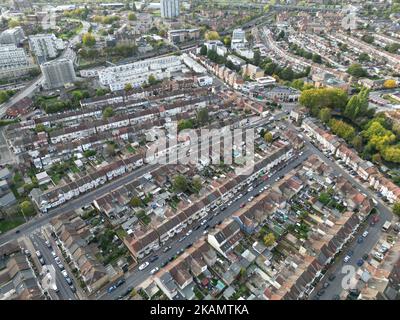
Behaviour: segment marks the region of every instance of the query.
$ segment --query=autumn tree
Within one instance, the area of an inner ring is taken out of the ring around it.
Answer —
[[[397,87],[397,83],[396,80],[392,79],[387,79],[389,80],[385,80],[384,85],[383,83],[384,88],[389,89],[391,89]]]
[[[275,237],[273,233],[269,233],[265,235],[263,239],[265,245],[268,247],[272,246],[275,242]]]
[[[23,214],[23,215],[27,216],[31,216],[35,214],[35,209],[32,204],[29,200],[25,200],[27,201],[23,201],[19,206],[20,210]]]
[[[216,31],[208,31],[205,35],[205,39],[208,40],[219,40],[220,38],[220,36],[218,32]]]
[[[273,140],[273,136],[271,132],[266,132],[264,135],[264,139],[267,143],[271,143]]]
[[[139,197],[135,196],[131,198],[130,202],[129,202],[132,207],[140,207],[142,205],[142,201]]]
[[[82,41],[85,46],[90,47],[94,46],[96,44],[96,40],[92,33],[88,32],[82,36]]]
[[[400,202],[396,202],[393,206],[393,213],[397,215],[398,216],[400,216]]]
[[[319,113],[319,116],[320,120],[324,122],[324,123],[328,123],[330,121],[331,117],[331,109],[329,108],[322,108]]]

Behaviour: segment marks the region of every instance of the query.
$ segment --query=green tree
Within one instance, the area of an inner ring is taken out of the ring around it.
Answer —
[[[208,123],[209,121],[209,116],[208,109],[206,108],[201,108],[197,113],[197,120],[200,125],[204,125]]]
[[[128,92],[132,90],[133,89],[132,84],[128,83],[124,86],[125,93],[126,92]]]
[[[393,213],[397,215],[398,216],[400,216],[400,202],[396,202],[393,206]]]
[[[319,112],[319,116],[320,120],[324,122],[324,123],[328,123],[330,121],[331,117],[331,109],[329,108],[322,108]]]
[[[41,132],[45,132],[46,130],[45,126],[42,124],[38,124],[37,126],[36,124],[35,130],[37,133]]]
[[[151,74],[152,75],[149,75],[148,79],[148,83],[151,85],[153,85],[157,83],[158,83],[158,82],[155,76]]]
[[[96,40],[92,33],[88,32],[82,36],[82,41],[83,45],[88,46],[86,47],[91,47],[95,45],[96,44]]]
[[[360,135],[356,135],[351,141],[351,145],[359,152],[361,152],[363,147],[363,140],[361,136]]]
[[[132,207],[138,207],[142,206],[142,201],[139,197],[135,196],[131,198],[130,202],[129,202]]]
[[[202,187],[202,183],[201,178],[197,177],[194,177],[192,183],[192,187],[196,193],[199,193]]]
[[[114,115],[114,111],[112,107],[107,107],[103,110],[102,114],[105,119],[113,116]]]
[[[254,56],[253,61],[254,65],[259,66],[261,61],[261,55],[259,50],[257,50],[254,52]]]
[[[357,63],[352,63],[347,70],[348,73],[353,76],[357,78],[364,77],[368,76],[368,74],[366,70],[359,64]]]
[[[227,35],[229,36],[225,36],[223,40],[223,42],[226,46],[230,46],[231,44],[231,36]]]
[[[134,14],[136,13],[130,12],[128,15],[128,20],[132,21],[136,21],[137,19],[136,15]]]
[[[20,26],[20,22],[18,20],[14,19],[10,19],[8,23],[8,27],[10,28],[14,28],[18,26]]]
[[[207,54],[207,47],[204,45],[202,45],[200,51],[200,55],[206,56]]]
[[[173,187],[176,192],[183,192],[187,191],[188,187],[188,182],[184,175],[176,175],[174,178],[173,183]]]
[[[19,207],[20,207],[21,212],[26,216],[31,216],[35,214],[35,209],[30,201],[26,200],[21,203]]]
[[[180,120],[178,123],[178,131],[181,131],[185,129],[192,129],[193,127],[193,122],[189,119],[187,120]]]
[[[218,32],[214,31],[208,31],[205,35],[206,40],[219,40],[220,38],[220,36]]]
[[[275,242],[275,237],[273,233],[269,233],[265,235],[263,239],[265,245],[268,247],[272,246]]]

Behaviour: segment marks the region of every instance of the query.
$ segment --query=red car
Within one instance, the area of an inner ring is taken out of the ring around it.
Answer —
[[[379,215],[375,215],[372,217],[371,224],[371,225],[375,225],[380,220]]]
[[[245,203],[243,203],[239,206],[242,208],[247,204]]]

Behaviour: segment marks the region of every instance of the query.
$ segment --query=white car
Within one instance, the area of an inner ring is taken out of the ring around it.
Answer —
[[[193,231],[194,230],[189,230],[186,234],[186,236],[189,236]]]
[[[377,252],[375,252],[373,256],[374,256],[374,259],[375,257],[378,261],[382,261],[384,257],[381,253]]]
[[[203,233],[203,235],[206,235],[208,232],[208,230],[205,230]]]
[[[54,258],[58,257],[57,256],[55,252],[56,251],[52,251],[51,253]]]
[[[146,262],[144,263],[139,266],[139,270],[141,271],[145,269],[147,266],[148,268],[149,262]]]
[[[68,274],[66,270],[62,270],[61,272],[64,277],[67,278],[68,276]]]
[[[369,232],[367,231],[363,231],[365,232],[361,235],[365,238],[368,236]]]
[[[152,275],[156,273],[159,269],[160,268],[156,267],[150,271],[151,276]]]
[[[56,263],[59,264],[61,263],[61,261],[59,257],[57,255],[55,258]]]
[[[351,257],[347,255],[347,257],[346,255],[343,261],[346,263],[350,260]]]
[[[255,198],[252,196],[248,198],[248,202],[250,202]]]
[[[207,220],[203,220],[201,223],[202,226],[207,223]]]

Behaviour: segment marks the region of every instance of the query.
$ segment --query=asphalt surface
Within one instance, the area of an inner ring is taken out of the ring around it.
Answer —
[[[95,299],[101,299],[105,300],[116,299],[126,291],[130,287],[135,287],[148,278],[152,269],[158,267],[160,268],[163,263],[176,255],[179,250],[184,249],[190,244],[192,244],[204,236],[205,227],[208,223],[210,229],[239,210],[242,203],[247,203],[249,198],[254,197],[264,186],[273,184],[277,178],[285,175],[295,167],[300,164],[312,154],[310,150],[304,149],[301,156],[295,154],[287,163],[282,165],[272,172],[275,172],[269,179],[265,180],[259,178],[240,192],[239,190],[236,195],[242,192],[257,181],[263,182],[238,200],[233,202],[231,206],[227,207],[224,211],[220,211],[219,206],[214,210],[210,210],[207,216],[196,223],[190,226],[187,230],[183,230],[180,234],[169,241],[155,253],[150,254],[147,258],[141,259],[140,265],[148,260],[149,264],[144,270],[139,271],[137,267],[125,275],[126,282],[111,293],[105,292],[100,293]],[[187,237],[182,241],[178,241],[189,229],[194,231]],[[196,230],[194,229],[205,219],[210,219],[205,225]],[[155,255],[159,256],[156,261],[150,263],[149,258]],[[172,246],[169,251],[163,253],[163,249],[167,246]],[[214,216],[215,212],[218,215]]]
[[[391,210],[386,205],[373,191],[366,187],[335,162],[331,160],[322,152],[311,144],[309,139],[305,134],[301,133],[307,146],[312,152],[317,155],[328,165],[341,175],[351,182],[363,193],[367,195],[370,199],[374,199],[377,203],[376,208],[379,213],[380,219],[372,228],[369,223],[361,227],[355,236],[354,240],[349,244],[340,256],[340,262],[336,263],[333,267],[334,272],[327,272],[328,275],[332,273],[336,275],[336,277],[330,284],[325,290],[325,293],[320,296],[320,300],[328,300],[332,299],[334,295],[341,295],[342,291],[343,291],[342,282],[344,276],[341,272],[344,265],[351,265],[357,268],[359,268],[356,263],[365,253],[369,254],[378,241],[382,232],[381,228],[386,221],[391,221],[393,217]],[[357,240],[366,229],[369,232],[368,236],[364,239],[362,243],[358,245]],[[346,264],[343,259],[350,250],[353,251],[351,258]],[[315,297],[317,290],[312,293],[311,297]],[[328,279],[321,279],[321,283],[325,282]],[[292,128],[295,128],[291,125]]]
[[[60,292],[56,293],[60,300],[77,300],[77,298],[70,288],[55,261],[51,254],[51,250],[46,245],[44,239],[35,234],[32,235],[34,247],[40,251],[45,261],[46,265],[53,265],[56,273],[56,285]],[[76,287],[76,284],[73,285]]]

